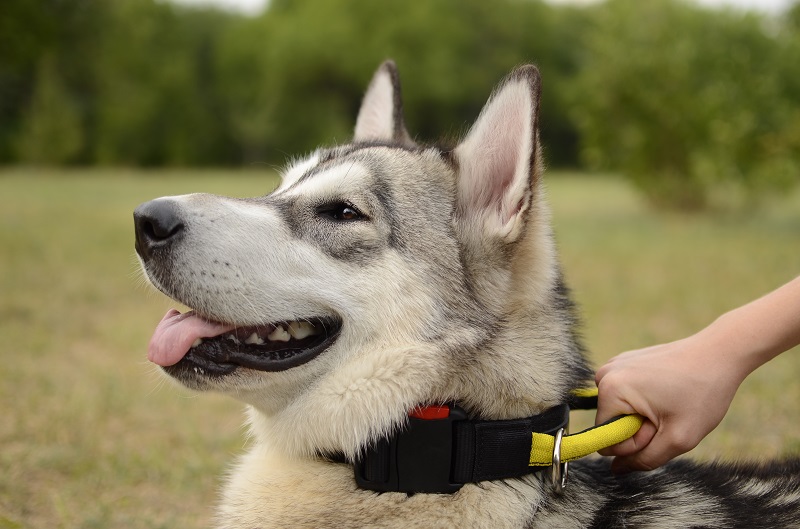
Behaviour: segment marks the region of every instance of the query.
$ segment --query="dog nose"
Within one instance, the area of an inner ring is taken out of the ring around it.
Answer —
[[[179,238],[184,228],[184,224],[180,214],[178,204],[173,201],[165,199],[157,199],[140,205],[134,210],[135,240],[135,248],[138,254],[145,260],[149,259],[157,249],[167,247]]]

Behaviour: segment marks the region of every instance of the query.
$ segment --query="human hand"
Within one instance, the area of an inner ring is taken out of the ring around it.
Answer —
[[[599,390],[596,423],[600,424],[618,415],[637,413],[647,418],[640,429],[631,439],[599,452],[604,455],[616,456],[611,468],[617,472],[654,469],[676,456],[692,449],[722,420],[740,384],[749,373],[776,356],[800,344],[800,276],[769,294],[724,314],[703,330],[683,340],[624,353],[612,359],[597,371],[596,382]]]
[[[738,365],[725,355],[713,338],[700,333],[683,340],[627,352],[613,358],[596,372],[596,381],[599,391],[596,425],[619,415],[636,413],[646,417],[642,427],[632,438],[599,452],[603,455],[616,456],[612,464],[612,472],[621,473],[633,470],[653,470],[675,457],[692,449],[719,424],[727,411],[738,387],[746,375]]]

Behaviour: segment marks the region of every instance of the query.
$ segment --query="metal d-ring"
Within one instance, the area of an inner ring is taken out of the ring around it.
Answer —
[[[555,433],[551,472],[551,479],[555,492],[561,494],[566,486],[568,475],[568,462],[561,462],[561,451],[562,439],[565,432],[565,428],[561,428]]]

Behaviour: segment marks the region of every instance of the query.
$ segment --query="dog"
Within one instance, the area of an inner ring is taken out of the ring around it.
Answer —
[[[376,71],[358,112],[352,143],[320,150],[289,164],[277,189],[263,197],[244,199],[198,194],[159,198],[139,206],[134,213],[137,252],[147,279],[161,292],[192,309],[184,314],[171,309],[156,328],[147,357],[180,383],[195,390],[227,393],[247,404],[253,444],[232,469],[215,518],[218,528],[426,527],[513,528],[715,528],[800,527],[800,461],[762,465],[698,464],[681,459],[653,472],[613,476],[607,459],[596,456],[572,462],[567,481],[556,443],[549,469],[528,467],[527,454],[536,430],[553,433],[553,444],[563,440],[564,410],[573,390],[591,384],[594,378],[578,336],[576,313],[560,271],[542,179],[543,165],[539,134],[540,73],[533,65],[518,67],[499,84],[464,139],[454,149],[416,144],[404,125],[399,78],[395,65],[389,60]]]

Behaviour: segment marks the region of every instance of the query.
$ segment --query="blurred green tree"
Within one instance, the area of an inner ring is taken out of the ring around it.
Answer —
[[[30,159],[45,131],[67,126],[78,147],[62,150],[56,158],[64,162],[133,165],[215,165],[273,163],[316,146],[349,140],[363,90],[376,66],[386,58],[395,58],[401,72],[408,129],[422,142],[456,139],[476,116],[494,84],[518,63],[537,63],[544,78],[540,123],[546,158],[551,165],[574,166],[581,162],[592,167],[624,171],[657,204],[697,209],[735,197],[757,197],[770,190],[783,189],[797,180],[800,127],[800,3],[796,3],[781,19],[701,8],[679,0],[614,0],[587,7],[555,5],[541,0],[430,0],[425,2],[345,0],[272,0],[262,16],[250,17],[204,8],[179,7],[163,0],[3,0],[0,9],[0,164]],[[55,109],[69,115],[60,123],[53,119]]]
[[[612,0],[596,8],[594,24],[586,39],[584,61],[574,90],[575,120],[583,141],[583,157],[590,167],[620,169],[658,206],[683,209],[701,209],[713,206],[750,204],[768,192],[783,189],[797,181],[800,153],[796,148],[798,102],[786,85],[789,66],[797,62],[788,54],[784,41],[767,30],[763,17],[726,10],[709,10],[676,0]]]
[[[538,0],[485,2],[481,0],[432,0],[427,2],[340,0],[274,0],[262,18],[242,20],[228,26],[217,54],[223,97],[245,160],[275,159],[276,152],[302,152],[320,144],[349,139],[360,99],[374,69],[386,58],[393,58],[399,67],[404,85],[405,110],[410,132],[425,142],[456,136],[475,118],[494,84],[516,65],[526,62],[537,62],[546,79],[542,121],[549,159],[561,164],[576,163],[577,138],[567,116],[563,86],[575,69],[577,54],[573,46],[564,46],[579,32],[583,15],[578,9],[557,8]]]
[[[98,92],[95,107],[98,134],[95,140],[93,158],[102,164],[145,165],[191,165],[231,163],[233,148],[217,94],[218,88],[213,56],[217,34],[229,20],[223,13],[198,10],[186,10],[164,3],[157,3],[152,0],[118,0],[110,7],[107,27],[102,38],[102,53],[95,64]]]
[[[796,1],[787,9],[785,17],[787,27],[790,31],[794,31],[795,33],[800,32],[800,1]]]
[[[48,62],[58,77],[58,82],[69,97],[79,117],[84,139],[83,148],[77,155],[77,161],[84,161],[92,141],[92,114],[95,91],[94,86],[93,64],[98,52],[97,37],[103,32],[106,0],[82,0],[78,2],[68,2],[57,0],[3,0],[0,6],[0,164],[17,160],[19,139],[27,113],[34,110],[30,103],[39,82],[43,62]]]
[[[58,165],[67,164],[75,160],[83,144],[83,132],[80,114],[76,104],[64,85],[52,56],[47,55],[41,58],[30,108],[17,139],[18,159],[24,163],[36,165]]]
[[[585,16],[581,9],[554,7],[540,0],[500,0],[491,4],[478,0],[432,0],[428,2],[341,0],[274,0],[262,16],[252,18],[205,9],[180,8],[157,0],[133,0],[64,2],[57,0],[7,0],[0,12],[0,96],[0,147],[0,161],[14,161],[17,150],[7,148],[16,140],[33,91],[37,61],[45,52],[53,54],[65,89],[74,98],[85,140],[77,162],[132,165],[179,165],[272,162],[282,160],[286,152],[302,152],[319,145],[348,140],[360,100],[371,73],[386,57],[397,60],[406,88],[406,115],[411,129],[422,142],[457,136],[474,118],[493,85],[515,65],[526,62],[537,62],[546,78],[541,121],[548,159],[554,164],[576,164],[577,133],[567,117],[564,86],[575,71],[578,48],[574,44]]]

